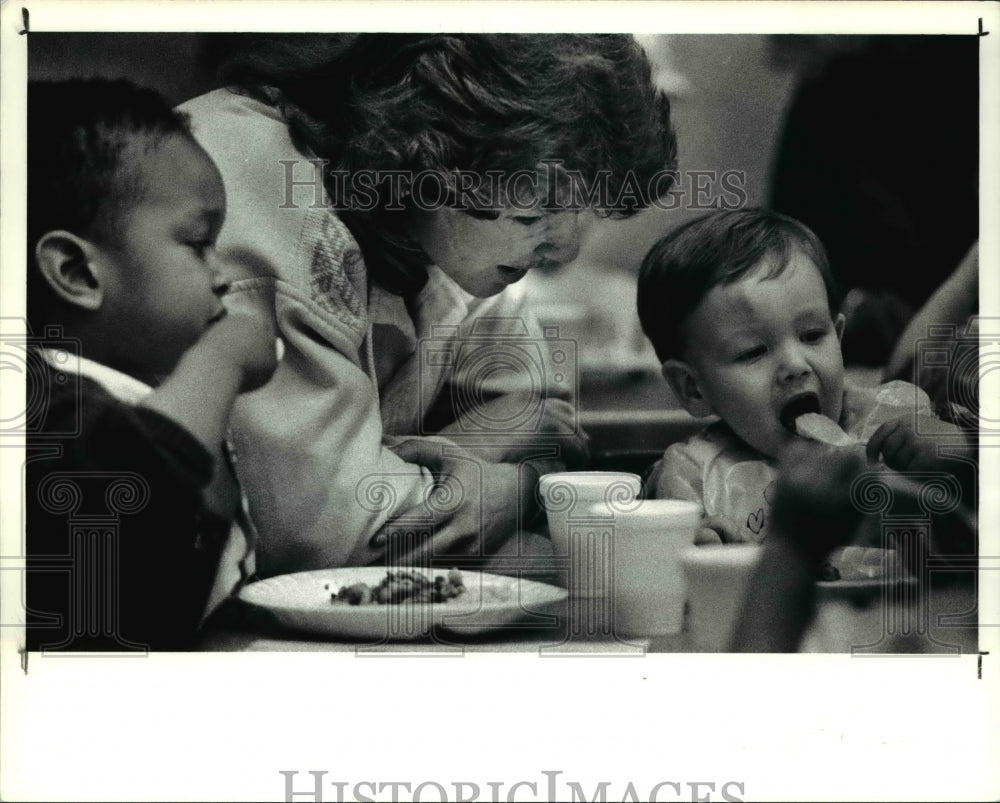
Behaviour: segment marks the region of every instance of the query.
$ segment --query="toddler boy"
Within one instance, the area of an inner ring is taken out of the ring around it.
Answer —
[[[28,639],[30,649],[181,649],[191,646],[202,618],[253,571],[252,539],[231,524],[246,510],[223,446],[229,411],[237,395],[265,384],[276,367],[274,328],[266,317],[227,311],[222,299],[228,284],[213,245],[225,216],[225,193],[218,169],[190,134],[185,120],[157,94],[122,81],[78,80],[28,85],[28,324],[37,346],[29,350],[27,400],[34,417],[27,440],[26,494]]]
[[[887,466],[899,471],[940,468],[935,444],[917,435],[912,424],[921,417],[919,430],[954,436],[958,430],[934,418],[927,394],[906,382],[892,382],[877,388],[845,387],[840,341],[845,317],[838,313],[840,299],[823,247],[814,234],[801,223],[769,210],[749,209],[709,214],[683,225],[661,239],[644,259],[638,283],[638,310],[643,329],[656,350],[665,378],[685,409],[699,418],[714,415],[719,419],[686,442],[671,445],[651,473],[646,489],[651,497],[691,499],[702,504],[706,517],[696,542],[762,542],[767,534],[778,463],[791,445],[802,443],[804,431],[824,438],[823,430],[832,430],[831,442],[863,444],[870,459],[882,458]]]

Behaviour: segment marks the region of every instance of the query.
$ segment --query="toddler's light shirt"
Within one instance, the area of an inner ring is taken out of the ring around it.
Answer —
[[[702,505],[706,517],[705,525],[723,534],[723,541],[761,543],[766,537],[770,515],[770,502],[778,472],[776,463],[750,447],[737,437],[723,421],[717,421],[686,441],[669,446],[662,459],[656,463],[647,482],[647,493],[651,498],[692,500]],[[846,433],[864,445],[882,424],[906,418],[914,422],[920,417],[919,432],[933,432],[937,434],[956,434],[957,427],[937,419],[932,410],[930,399],[923,390],[907,382],[895,381],[873,388],[845,387],[843,411],[839,423]]]

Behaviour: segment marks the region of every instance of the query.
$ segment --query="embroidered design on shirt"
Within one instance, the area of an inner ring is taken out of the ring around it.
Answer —
[[[327,212],[320,210],[319,221],[308,221],[309,236],[313,241],[310,265],[310,292],[313,300],[343,323],[355,330],[363,328],[363,304],[349,278],[361,263],[361,256],[346,229]]]

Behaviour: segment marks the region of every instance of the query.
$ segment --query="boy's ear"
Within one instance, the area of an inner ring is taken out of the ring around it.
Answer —
[[[834,320],[835,330],[839,341],[842,340],[845,327],[846,319],[845,315],[843,313],[839,313]]]
[[[702,394],[695,373],[687,363],[677,359],[669,359],[662,364],[661,371],[664,377],[685,409],[695,417],[703,417],[715,414],[712,406]]]
[[[67,303],[88,311],[94,311],[100,308],[104,299],[104,289],[100,280],[100,273],[91,262],[92,245],[86,240],[68,231],[56,230],[47,233],[41,237],[36,245],[35,254],[38,269],[55,294]]]

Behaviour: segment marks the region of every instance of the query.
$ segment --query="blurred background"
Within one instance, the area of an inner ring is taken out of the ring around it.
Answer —
[[[976,36],[702,35],[638,36],[653,62],[657,81],[671,98],[679,145],[680,177],[670,209],[651,209],[627,221],[588,220],[578,260],[551,273],[532,272],[518,287],[527,294],[543,323],[559,326],[559,336],[577,341],[582,393],[582,421],[594,434],[628,410],[645,434],[672,417],[659,414],[676,406],[659,374],[657,361],[641,333],[635,311],[635,280],[641,260],[653,243],[671,228],[725,201],[772,206],[804,221],[823,239],[847,296],[848,329],[844,341],[845,360],[860,374],[869,369],[875,377],[907,320],[954,269],[978,235],[978,45]],[[29,46],[29,75],[36,80],[83,76],[123,77],[156,88],[178,103],[215,87],[217,41],[212,35],[163,33],[32,33]],[[729,175],[740,196],[721,193],[718,178],[709,181],[708,203],[693,192],[698,170]],[[643,445],[664,440],[662,434],[640,436]]]

